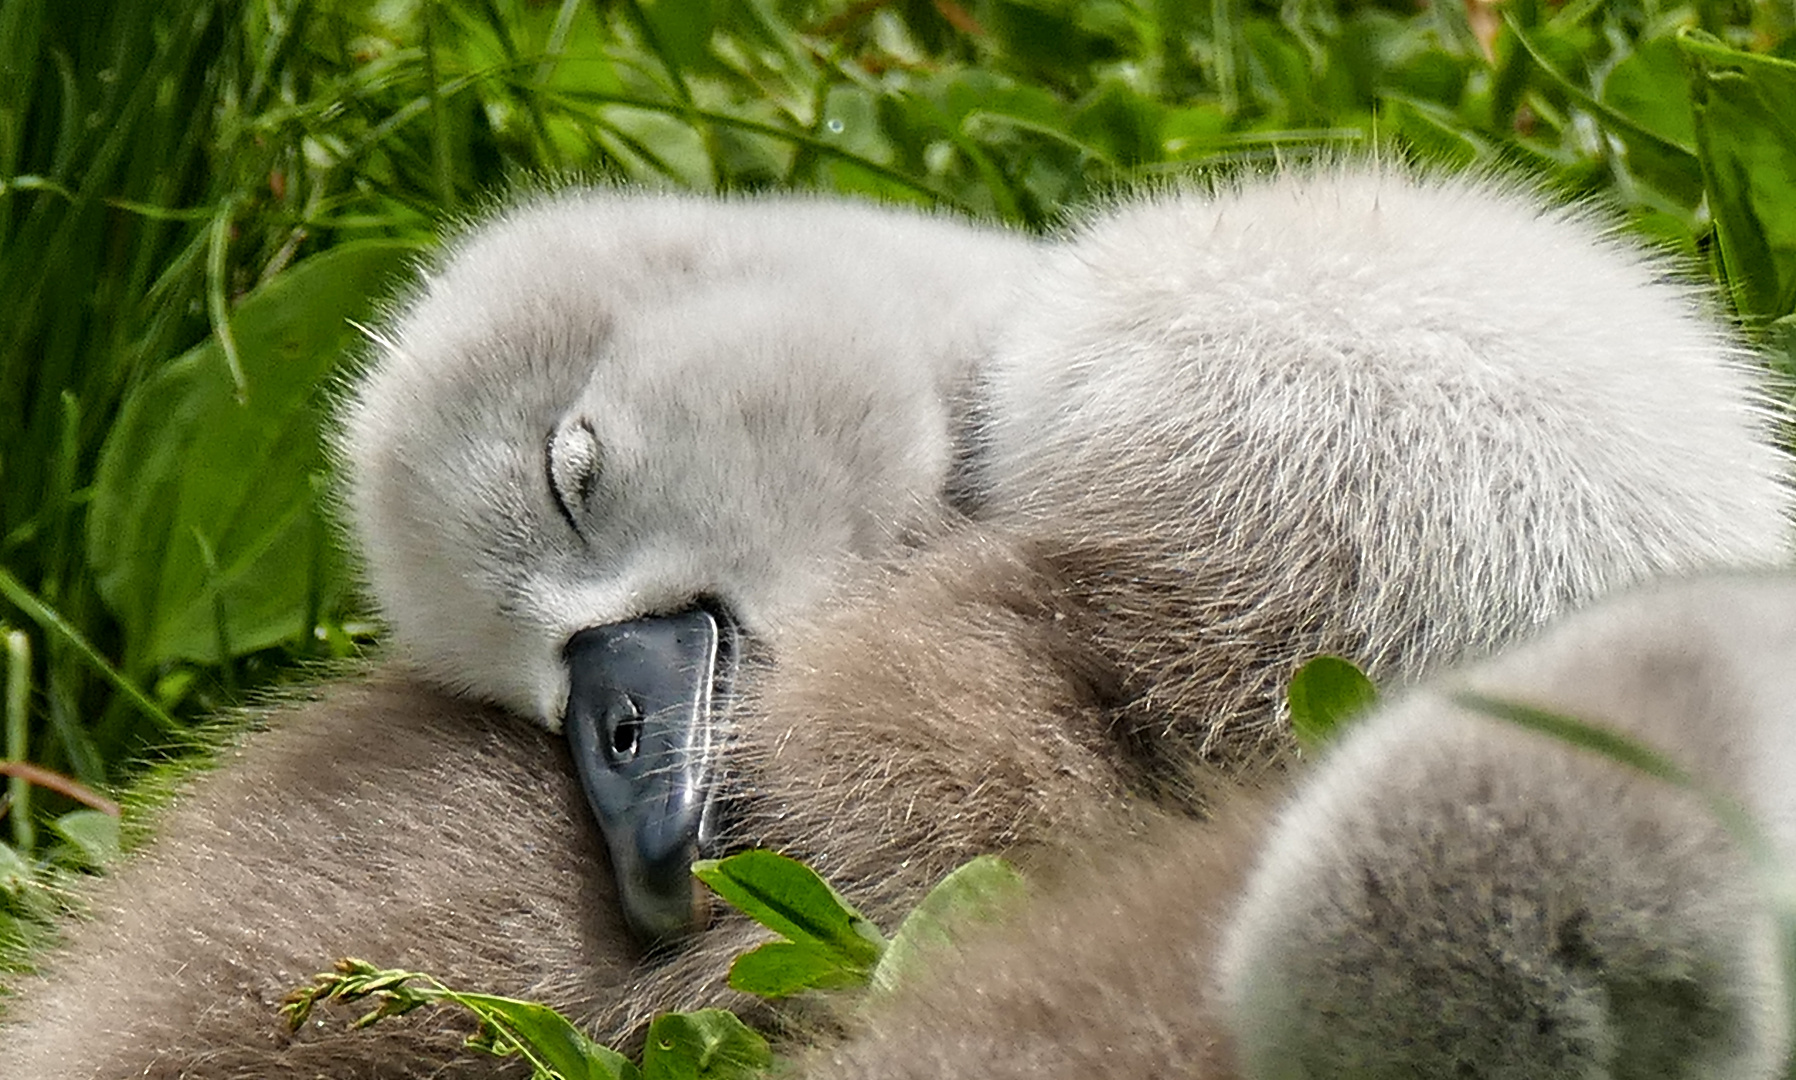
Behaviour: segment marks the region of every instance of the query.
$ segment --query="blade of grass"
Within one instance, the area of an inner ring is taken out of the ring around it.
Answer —
[[[26,763],[29,755],[28,701],[32,675],[30,638],[21,631],[8,629],[5,633],[6,668],[5,709],[5,742],[6,762],[15,765]],[[14,848],[28,855],[36,849],[35,824],[31,812],[31,786],[27,779],[14,775],[8,781],[8,811]]]
[[[78,629],[37,597],[7,569],[0,567],[0,594],[45,631],[61,639],[78,652],[98,674],[135,705],[164,735],[180,741],[185,738],[182,727],[98,652]]]
[[[457,204],[453,158],[443,98],[441,92],[435,27],[438,4],[434,2],[425,5],[422,11],[425,96],[431,121],[429,136],[437,197],[445,210],[453,210]]]
[[[1739,801],[1708,788],[1670,758],[1629,736],[1562,714],[1465,690],[1452,696],[1460,706],[1592,751],[1699,796],[1715,816],[1761,865],[1776,865],[1778,857]]]
[[[213,329],[224,357],[240,404],[248,404],[249,388],[230,322],[227,273],[227,260],[236,200],[234,196],[226,198],[218,208],[210,226],[207,265],[207,301]]]
[[[23,785],[22,790],[29,791],[32,785],[55,792],[113,818],[121,816],[121,808],[117,802],[99,794],[87,786],[71,778],[23,761],[0,761],[0,774],[9,777],[9,785]],[[18,815],[22,804],[15,795],[11,805],[11,813]]]

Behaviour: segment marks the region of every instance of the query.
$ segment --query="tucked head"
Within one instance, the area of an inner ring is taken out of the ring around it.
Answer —
[[[708,796],[667,779],[705,756],[712,696],[727,685],[738,630],[767,635],[817,600],[850,561],[886,552],[931,526],[952,476],[959,396],[1027,245],[933,219],[818,202],[734,202],[588,191],[527,204],[464,235],[376,338],[375,357],[343,413],[338,449],[348,482],[347,509],[374,597],[402,652],[435,680],[561,727],[600,760],[586,778],[596,802],[673,803],[681,835]],[[654,716],[684,710],[676,730]]]

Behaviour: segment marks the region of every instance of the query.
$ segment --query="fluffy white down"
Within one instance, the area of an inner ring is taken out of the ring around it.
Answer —
[[[557,725],[567,689],[559,652],[573,632],[716,596],[752,631],[774,630],[786,613],[814,602],[849,560],[886,553],[937,520],[954,453],[954,411],[1034,249],[1024,238],[927,215],[811,199],[722,200],[589,189],[525,203],[461,237],[377,338],[373,358],[344,414],[338,452],[348,479],[348,512],[372,589],[399,648],[438,681]],[[549,490],[551,472],[584,497],[565,521]]]
[[[1293,609],[1339,564],[1352,577],[1330,618],[1370,642],[1428,660],[1485,650],[1569,605],[1656,573],[1786,560],[1790,533],[1787,461],[1771,447],[1771,422],[1750,357],[1671,270],[1576,210],[1544,209],[1539,195],[1482,178],[1429,176],[1361,164],[1144,197],[1092,218],[1051,256],[989,372],[993,512],[1048,520],[1094,541],[1148,529],[1173,538],[1162,573],[1237,565],[1236,594]]]

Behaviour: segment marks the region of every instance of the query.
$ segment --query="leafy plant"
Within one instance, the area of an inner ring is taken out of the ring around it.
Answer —
[[[1024,889],[1021,878],[1008,864],[992,856],[979,857],[946,876],[904,921],[889,943],[876,927],[803,863],[772,852],[757,850],[695,864],[692,872],[727,902],[783,937],[739,956],[731,965],[730,986],[765,998],[783,998],[803,990],[872,989],[883,994],[916,973],[927,953],[970,925],[997,921],[1016,906]],[[347,959],[288,997],[281,1010],[293,1029],[305,1024],[318,1002],[374,1000],[376,1006],[353,1023],[359,1029],[428,1004],[453,1003],[471,1011],[481,1024],[468,1045],[496,1055],[518,1055],[531,1064],[534,1080],[743,1080],[765,1074],[774,1060],[766,1040],[725,1009],[659,1015],[648,1027],[641,1066],[595,1042],[559,1013],[537,1003],[450,989],[426,973],[377,968],[363,960]]]
[[[126,670],[157,670],[185,660],[213,664],[309,635],[323,611],[337,607],[348,581],[317,504],[326,483],[319,435],[325,423],[327,377],[356,338],[355,325],[370,320],[375,302],[416,253],[414,245],[390,241],[361,241],[338,246],[305,261],[246,298],[230,316],[230,350],[215,337],[160,368],[129,396],[101,452],[88,513],[88,561],[98,590],[127,633]]]
[[[379,968],[358,959],[343,959],[333,972],[317,976],[312,985],[292,993],[281,1009],[294,1030],[303,1025],[318,1002],[374,999],[376,1006],[352,1025],[359,1029],[431,1004],[454,1003],[473,1013],[481,1027],[469,1041],[470,1047],[499,1056],[518,1055],[530,1064],[536,1080],[639,1080],[643,1077],[719,1078],[757,1075],[772,1059],[765,1040],[724,1009],[664,1015],[651,1024],[640,1069],[626,1057],[593,1041],[562,1015],[540,1004],[512,998],[450,989],[426,973]]]
[[[783,937],[740,956],[731,966],[730,984],[733,988],[765,997],[782,997],[810,988],[832,989],[865,985],[888,944],[878,928],[851,906],[809,868],[785,856],[769,851],[748,851],[723,860],[706,860],[695,864],[692,873],[722,899]]]
[[[1728,282],[1739,315],[1761,325],[1796,313],[1796,217],[1790,211],[1796,200],[1796,63],[1732,50],[1710,36],[1683,32],[1677,42],[1689,67],[1693,135],[1715,222],[1720,275]]]
[[[1339,656],[1323,655],[1312,658],[1300,667],[1287,687],[1287,704],[1292,731],[1302,751],[1314,754],[1336,736],[1344,723],[1370,709],[1377,701],[1376,689],[1370,679],[1354,664]]]

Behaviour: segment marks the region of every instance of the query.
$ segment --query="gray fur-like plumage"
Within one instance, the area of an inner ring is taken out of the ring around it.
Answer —
[[[1567,620],[1534,644],[1401,700],[1350,732],[1279,818],[1226,936],[1220,977],[1246,1073],[1253,1076],[1560,1078],[1766,1078],[1785,1075],[1790,1019],[1768,868],[1756,868],[1702,797],[1615,761],[1466,709],[1453,696],[1466,691],[1568,715],[1629,735],[1689,770],[1704,789],[1739,801],[1767,830],[1785,874],[1796,851],[1796,579],[1748,576],[1662,586]]]
[[[1215,952],[1229,910],[1265,828],[1261,798],[1223,795],[1216,815],[1202,823],[1181,819],[1152,822],[1137,839],[1074,852],[1039,869],[1030,883],[1039,889],[997,929],[964,928],[928,956],[928,967],[844,1020],[845,1036],[802,1055],[798,1072],[806,1080],[1132,1080],[1144,1077],[1239,1080],[1214,985]]]
[[[437,693],[414,680],[378,674],[325,687],[314,700],[281,709],[268,729],[250,733],[162,819],[150,848],[98,883],[87,900],[92,919],[70,927],[68,947],[49,960],[46,978],[25,983],[5,1002],[7,1026],[0,1030],[0,1075],[13,1080],[329,1077],[333,1080],[494,1074],[493,1062],[458,1049],[471,1027],[449,1013],[393,1025],[373,1038],[350,1035],[345,1011],[328,1012],[295,1037],[286,1036],[274,1011],[284,995],[345,954],[422,967],[452,983],[588,1006],[622,997],[635,974],[607,875],[592,872],[604,859],[559,741],[537,727]]]
[[[566,686],[556,660],[569,632],[711,595],[729,605],[760,643],[734,716],[732,843],[775,845],[810,859],[875,916],[889,919],[939,875],[973,853],[1034,850],[1136,831],[1146,790],[1185,806],[1193,752],[1238,769],[1276,756],[1277,692],[1300,657],[1344,651],[1394,682],[1517,636],[1565,606],[1651,574],[1784,558],[1790,500],[1746,358],[1688,291],[1588,222],[1486,184],[1343,169],[1131,203],[1043,253],[1016,239],[919,217],[823,204],[577,194],[526,207],[468,235],[394,321],[344,423],[350,516],[399,652],[429,679],[554,724]],[[104,886],[101,913],[0,1034],[0,1073],[22,1060],[39,1076],[425,1075],[433,1066],[399,1064],[421,1044],[451,1056],[454,1039],[433,1027],[350,1036],[327,1028],[285,1045],[261,1007],[294,979],[344,953],[430,968],[496,992],[533,991],[615,1035],[659,1009],[722,1001],[723,956],[752,936],[727,917],[671,961],[639,966],[621,940],[583,812],[539,736],[497,725],[472,768],[383,769],[461,746],[458,711],[399,682],[375,695],[354,689],[284,716],[173,814],[158,844]],[[324,771],[349,797],[276,751],[302,733],[322,755],[337,732],[391,731],[391,745],[340,757]],[[290,802],[326,814],[331,845],[282,867]],[[466,895],[503,898],[524,913],[481,936],[444,917]],[[429,881],[388,904],[354,904],[347,889]],[[539,882],[533,852],[548,866],[587,865],[585,884]],[[969,467],[959,460],[965,417],[984,418]],[[171,977],[156,993],[131,991],[118,972]],[[389,844],[381,823],[436,821]],[[246,866],[207,890],[208,866]],[[483,1075],[492,1065],[464,1058],[454,1075]],[[510,854],[485,856],[495,830]]]
[[[1796,845],[1796,578],[1738,575],[1663,583],[1580,612],[1494,661],[1436,680],[1359,720],[1268,824],[1263,798],[1227,799],[1218,820],[1162,822],[1140,841],[1055,865],[1059,879],[997,931],[967,932],[912,983],[849,1020],[851,1037],[806,1058],[805,1080],[1130,1079],[1147,1076],[1467,1080],[1757,1080],[1784,1075],[1791,1022],[1773,907]],[[1465,709],[1453,699],[1464,691],[1570,715],[1640,741],[1695,776],[1707,794],[1737,799],[1770,840],[1778,867],[1755,866],[1703,796],[1586,749]]]

